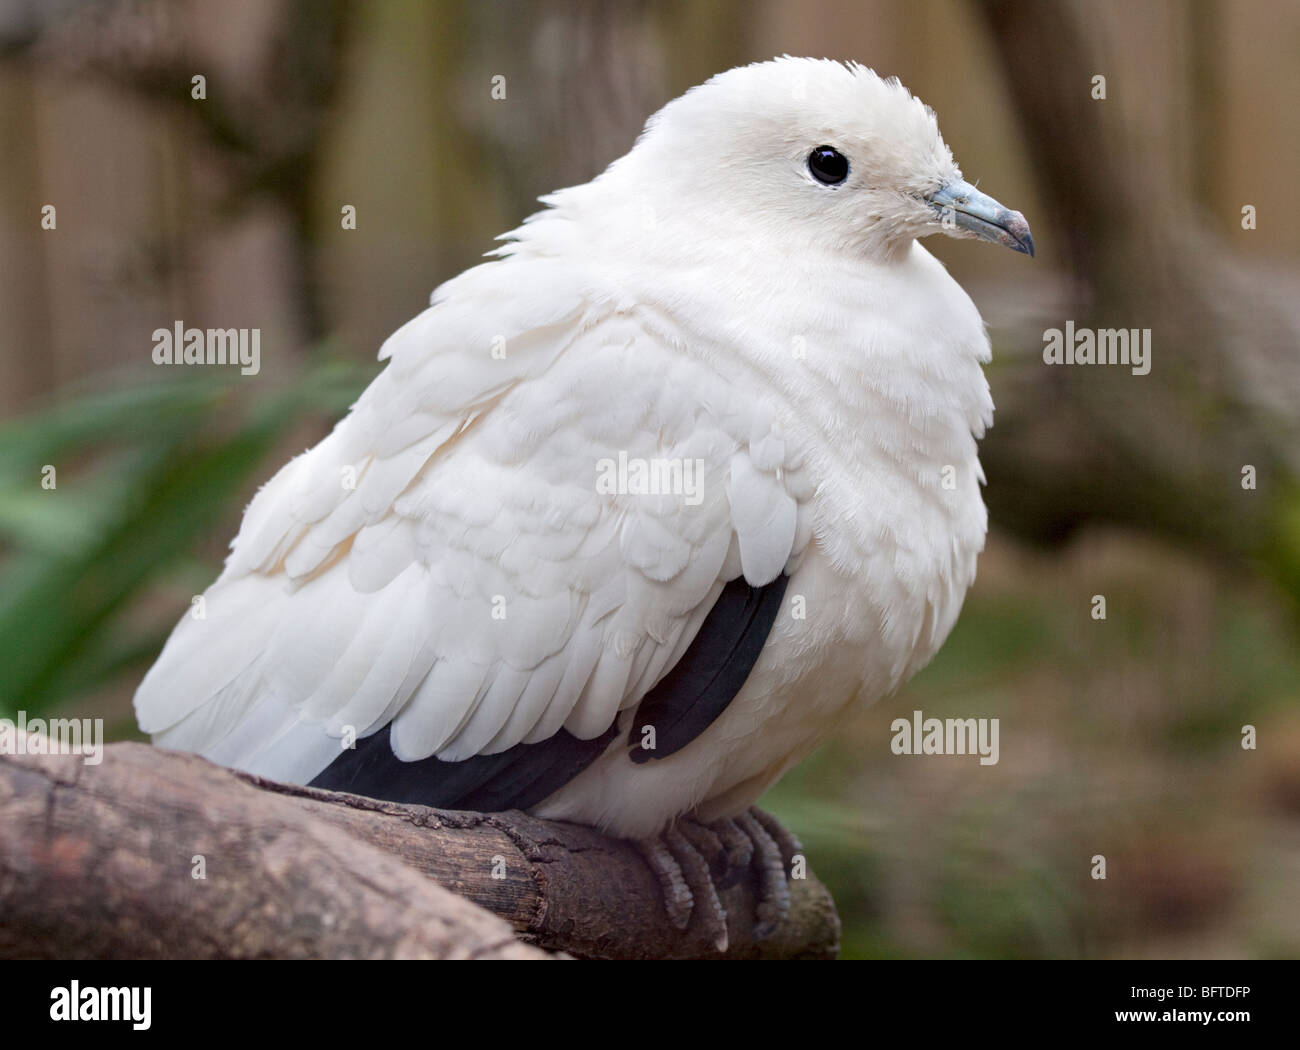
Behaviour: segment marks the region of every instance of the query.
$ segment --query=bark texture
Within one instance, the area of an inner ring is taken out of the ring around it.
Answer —
[[[86,765],[80,756],[0,755],[0,957],[114,958],[547,958],[547,950],[588,958],[679,958],[717,955],[694,925],[683,933],[669,925],[656,880],[634,847],[581,826],[539,820],[522,813],[481,814],[443,811],[270,782],[224,769],[199,758],[131,743],[108,746],[102,765]],[[750,880],[722,891],[732,945],[726,958],[831,958],[838,952],[839,922],[829,892],[813,876],[793,882],[791,916],[771,937],[759,942],[753,935],[754,884]]]

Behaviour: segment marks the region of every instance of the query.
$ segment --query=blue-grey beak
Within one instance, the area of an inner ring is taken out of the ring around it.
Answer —
[[[1028,223],[1020,212],[1010,210],[962,179],[944,185],[927,199],[930,204],[938,213],[938,223],[948,232],[962,230],[980,239],[998,243],[1019,252],[1034,256],[1034,244]]]

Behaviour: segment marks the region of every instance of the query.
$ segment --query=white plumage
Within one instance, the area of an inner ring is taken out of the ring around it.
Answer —
[[[484,263],[439,287],[428,309],[391,335],[380,353],[389,363],[327,439],[283,467],[252,501],[202,620],[184,616],[135,697],[139,723],[156,741],[270,777],[306,783],[337,757],[345,733],[363,737],[389,724],[397,758],[460,760],[548,740],[562,728],[584,740],[629,725],[638,701],[681,659],[726,583],[741,576],[755,588],[789,574],[781,611],[744,686],[718,718],[682,750],[654,762],[631,763],[623,737],[533,811],[635,837],[651,836],[687,810],[709,819],[737,814],[826,737],[851,705],[888,695],[929,659],[953,626],[987,526],[975,440],[991,421],[992,403],[980,367],[990,348],[974,304],[914,237],[941,229],[936,193],[964,184],[927,108],[862,67],[791,58],[733,70],[684,95],[653,117],[635,148],[591,183],[557,192]],[[598,462],[620,455],[644,460],[703,461],[700,497],[598,492]],[[850,159],[848,179],[831,187],[809,174],[808,151],[826,143]]]

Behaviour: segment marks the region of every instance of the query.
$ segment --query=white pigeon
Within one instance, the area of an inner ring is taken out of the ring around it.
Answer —
[[[642,841],[679,926],[697,912],[721,947],[726,923],[702,858],[717,844],[731,862],[760,864],[762,928],[771,929],[789,905],[780,857],[798,844],[752,804],[853,712],[896,691],[944,642],[974,577],[987,526],[976,442],[991,421],[987,335],[972,300],[915,238],[939,231],[989,240],[1033,254],[1026,220],[964,182],[930,110],[898,84],[860,65],[787,57],[730,70],[677,98],[652,117],[632,150],[591,182],[554,193],[482,263],[436,289],[431,306],[388,338],[379,355],[390,362],[326,439],[282,468],[250,503],[222,575],[206,593],[206,618],[183,617],[134,698],[140,727],[158,743],[269,777],[407,802],[486,811],[519,808]]]

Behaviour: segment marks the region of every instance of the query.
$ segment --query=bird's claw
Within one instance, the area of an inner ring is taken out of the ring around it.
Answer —
[[[692,817],[684,816],[657,838],[635,843],[660,882],[668,917],[678,929],[685,930],[694,922],[720,953],[728,947],[727,915],[717,890],[737,884],[752,869],[758,876],[755,935],[760,940],[770,936],[789,914],[790,898],[788,883],[794,856],[803,850],[798,840],[770,815],[754,807],[737,817],[705,824]]]

